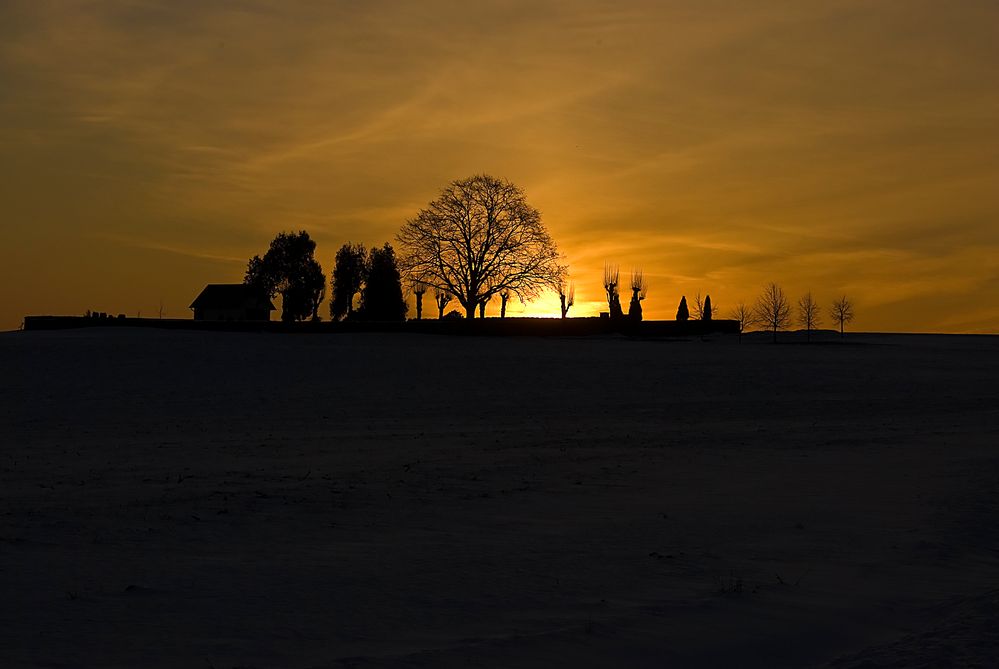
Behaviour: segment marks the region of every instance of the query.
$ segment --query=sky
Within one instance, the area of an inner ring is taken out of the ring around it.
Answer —
[[[993,0],[623,0],[519,1],[261,0],[1,0],[0,5],[0,330],[15,329],[28,314],[81,314],[86,310],[182,318],[205,283],[241,282],[248,257],[263,253],[277,232],[306,229],[318,242],[318,259],[328,272],[343,242],[382,245],[451,181],[482,172],[513,181],[538,210],[569,265],[578,298],[570,315],[594,315],[605,308],[601,283],[605,264],[642,269],[650,285],[645,318],[673,318],[680,295],[710,294],[719,315],[755,299],[767,282],[778,282],[793,300],[810,290],[823,307],[845,294],[856,304],[855,331],[999,332],[999,4]],[[508,308],[513,316],[557,314],[556,295]]]

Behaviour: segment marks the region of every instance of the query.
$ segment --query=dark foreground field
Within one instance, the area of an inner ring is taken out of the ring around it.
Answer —
[[[823,345],[768,345],[761,340],[643,341],[620,338],[508,339],[367,334],[318,336],[98,330],[0,335],[0,667],[26,667],[741,666],[928,667],[994,663],[999,644],[999,338],[863,335]]]

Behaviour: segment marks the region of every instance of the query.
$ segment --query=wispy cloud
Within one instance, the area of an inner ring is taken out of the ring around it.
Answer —
[[[577,282],[578,312],[600,305],[603,262],[643,267],[656,283],[645,310],[652,317],[672,315],[679,294],[702,290],[731,305],[771,278],[832,295],[847,290],[872,310],[860,313],[859,327],[984,328],[996,318],[961,295],[995,287],[995,267],[968,249],[996,249],[999,208],[993,185],[999,178],[999,92],[992,83],[999,52],[991,27],[999,21],[999,8],[989,3],[873,3],[866,0],[770,0],[745,4],[683,0],[610,3],[600,0],[477,3],[458,13],[445,0],[297,3],[262,0],[208,3],[10,0],[0,7],[1,216],[19,223],[4,230],[5,248],[43,259],[47,253],[26,230],[64,237],[84,231],[101,268],[143,269],[119,253],[123,245],[231,265],[263,250],[276,230],[308,228],[319,241],[326,265],[343,240],[381,243],[449,180],[485,170],[523,185],[570,259]],[[69,251],[58,259],[67,274],[85,271]],[[970,318],[951,316],[948,306],[957,303]]]

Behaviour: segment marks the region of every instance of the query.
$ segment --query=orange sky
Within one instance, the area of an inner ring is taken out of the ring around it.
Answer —
[[[681,294],[710,293],[722,314],[775,279],[795,298],[810,288],[824,306],[844,292],[857,303],[856,330],[999,332],[999,4],[992,0],[798,0],[749,2],[709,0],[518,2],[220,0],[208,3],[141,0],[3,0],[0,17],[0,329],[17,328],[24,314],[81,313],[87,309],[155,316],[162,301],[168,317],[189,317],[188,305],[206,282],[240,282],[247,257],[264,251],[277,231],[306,229],[319,241],[319,260],[328,272],[337,247],[346,240],[380,245],[450,180],[485,171],[520,184],[568,258],[577,288],[576,316],[600,310],[602,266],[642,267],[651,284],[645,317],[672,318]],[[517,315],[541,315],[557,309],[552,299],[510,309]]]

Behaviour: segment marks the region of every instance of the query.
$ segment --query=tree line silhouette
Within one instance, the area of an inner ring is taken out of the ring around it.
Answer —
[[[568,270],[537,209],[527,203],[523,191],[510,182],[486,175],[477,175],[448,184],[432,202],[403,224],[396,238],[402,252],[398,256],[390,242],[370,249],[348,241],[337,252],[329,279],[330,295],[329,313],[331,320],[405,321],[408,309],[403,282],[414,297],[416,318],[422,320],[424,295],[432,293],[438,318],[483,318],[486,306],[495,296],[500,298],[500,318],[505,318],[510,298],[526,303],[550,288],[559,295],[561,318],[566,318],[575,301],[575,284],[568,279]],[[315,255],[316,244],[306,231],[278,233],[265,254],[249,259],[244,281],[271,298],[282,296],[282,321],[322,320],[318,311],[327,293],[327,279]],[[770,282],[751,308],[740,301],[729,314],[737,322],[740,335],[755,325],[773,333],[773,340],[792,323],[792,306],[780,285]],[[607,264],[604,269],[603,287],[611,321],[641,322],[649,285],[642,269],[633,269],[627,286],[631,293],[627,314],[622,309],[619,267]],[[793,314],[809,340],[821,323],[822,313],[810,290],[798,300]],[[709,295],[696,294],[691,309],[682,295],[676,313],[676,321],[711,321],[717,310]],[[842,333],[854,316],[853,304],[845,295],[831,305],[829,314]],[[453,300],[464,310],[444,313]]]

